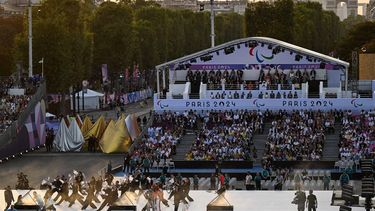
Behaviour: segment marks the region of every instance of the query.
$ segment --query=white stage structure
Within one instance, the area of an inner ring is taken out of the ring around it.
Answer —
[[[228,191],[224,194],[227,199],[234,207],[234,211],[290,211],[297,210],[296,205],[290,203],[293,200],[295,191]],[[189,203],[188,211],[205,211],[208,203],[217,196],[213,191],[190,191],[190,196],[196,201]],[[317,196],[318,204],[318,211],[338,211],[340,207],[334,206],[330,206],[332,194],[332,191],[317,191],[313,193]],[[78,202],[70,208],[68,208],[68,204],[65,202],[60,205],[55,206],[58,211],[73,211],[80,210],[81,206]],[[174,211],[173,200],[169,200],[170,207],[168,208],[161,204],[161,211]],[[0,189],[0,210],[4,210],[5,206],[4,198],[2,196],[4,195],[4,191]],[[139,198],[137,210],[141,210],[146,202],[145,198],[143,196]],[[16,199],[18,195],[27,193],[27,191],[22,190],[13,191],[14,198]],[[352,211],[363,211],[364,207],[353,207]],[[43,198],[45,191],[37,191]],[[88,206],[87,211],[96,210]],[[95,204],[98,208],[101,205],[95,202]],[[163,197],[168,197],[166,192]],[[183,210],[181,205],[179,210]],[[56,193],[52,196],[55,197]]]

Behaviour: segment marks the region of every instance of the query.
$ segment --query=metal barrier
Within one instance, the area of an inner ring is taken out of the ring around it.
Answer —
[[[21,126],[25,124],[29,116],[33,111],[34,113],[35,106],[45,97],[46,93],[46,82],[42,81],[39,86],[36,92],[32,97],[27,106],[19,115],[18,119],[11,124],[12,125],[8,127],[6,131],[1,134],[0,135],[0,151],[7,146],[13,144],[19,144],[17,143],[13,143],[17,141],[16,140],[19,126]],[[3,157],[2,153],[1,155],[0,153],[0,158]]]

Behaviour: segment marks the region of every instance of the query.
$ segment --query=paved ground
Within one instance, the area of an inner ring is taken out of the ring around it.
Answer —
[[[40,149],[39,151],[25,154],[21,157],[10,160],[0,165],[0,189],[4,188],[7,185],[11,185],[12,189],[16,185],[17,179],[17,173],[22,172],[28,175],[30,186],[37,188],[42,180],[47,177],[54,177],[58,175],[64,174],[66,175],[70,173],[74,170],[80,170],[88,176],[97,176],[100,171],[107,167],[107,162],[111,159],[113,168],[114,167],[122,162],[123,156],[119,154],[115,155],[111,155],[99,153],[49,153],[45,152],[45,149]],[[126,106],[125,110],[125,114],[134,113],[138,116],[149,113],[152,108],[152,100],[148,100],[146,105],[141,105],[140,103],[136,103]],[[101,115],[103,115],[107,118],[118,119],[114,110],[110,111],[101,111],[91,112],[88,114],[96,119]]]
[[[34,188],[38,188],[41,181],[48,176],[53,178],[58,175],[65,174],[66,176],[74,170],[79,170],[83,172],[88,176],[98,176],[101,170],[102,171],[106,169],[109,159],[112,163],[113,168],[114,167],[122,162],[123,155],[110,155],[99,153],[57,153],[35,152],[34,153],[24,154],[23,157],[13,159],[0,165],[0,189],[5,187],[7,184],[14,188],[17,182],[17,174],[21,171],[27,175],[30,183],[30,186]]]

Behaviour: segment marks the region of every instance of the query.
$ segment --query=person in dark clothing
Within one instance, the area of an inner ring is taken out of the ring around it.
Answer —
[[[188,204],[188,203],[185,199],[186,196],[185,195],[182,185],[176,182],[174,186],[174,188],[168,198],[168,200],[171,199],[172,195],[174,198],[174,211],[178,211],[179,206],[180,202],[185,203],[183,204]]]
[[[64,201],[69,201],[69,183],[66,181],[65,180],[61,187],[61,190],[55,198],[55,201],[57,201],[60,196],[61,196],[61,197],[60,201],[55,205],[59,205],[60,204]]]
[[[94,201],[96,197],[95,194],[95,181],[94,183],[90,183],[89,186],[88,193],[83,205],[82,210],[86,209],[89,205],[94,209],[98,208],[93,204],[93,199]],[[97,200],[96,202],[98,202]]]
[[[182,186],[185,198],[186,198],[191,202],[195,201],[193,199],[193,197],[192,199],[189,195],[190,189],[190,180],[188,179],[184,179],[182,182]]]
[[[14,199],[10,186],[7,186],[4,192],[4,197],[6,204],[5,211],[11,206],[11,204],[14,200]]]
[[[110,206],[111,205],[118,199],[118,191],[116,187],[117,186],[113,186],[111,190],[109,192],[107,196],[99,208],[98,211],[102,210],[106,205]]]
[[[124,174],[126,172],[127,174],[130,170],[130,161],[131,157],[130,154],[126,154],[124,158],[123,166],[123,170]]]
[[[259,173],[259,171],[254,178],[256,190],[261,190],[261,179],[262,179]]]
[[[83,197],[78,193],[79,189],[79,184],[76,182],[74,182],[72,186],[72,193],[70,197],[69,198],[70,203],[69,206],[70,207],[74,204],[77,199],[81,204],[82,205],[84,205]]]
[[[211,174],[210,181],[210,188],[211,190],[215,190],[216,188],[216,178],[214,174]]]
[[[313,190],[310,190],[309,193],[308,198],[307,196],[306,206],[308,209],[308,211],[316,211],[318,205],[316,196],[313,194]]]
[[[102,189],[102,187],[103,181],[101,177],[99,177],[96,181],[96,186],[95,187],[96,191],[95,195],[97,195]]]
[[[306,196],[305,192],[300,190],[299,189],[296,193],[297,201],[297,210],[299,211],[303,211],[305,210]]]

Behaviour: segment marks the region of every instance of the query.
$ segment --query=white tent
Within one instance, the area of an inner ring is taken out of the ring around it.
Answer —
[[[80,151],[82,146],[84,143],[84,139],[79,127],[75,119],[71,120],[70,123],[69,130],[65,122],[65,120],[61,120],[60,126],[57,133],[53,144],[55,149],[58,151],[63,152],[76,151]]]
[[[87,90],[84,94],[82,90],[76,94],[76,108],[78,108],[78,103],[79,105],[79,109],[82,110],[89,110],[98,109],[100,108],[99,99],[103,97],[104,95],[104,94],[97,92],[93,90],[87,89]],[[71,109],[73,109],[73,95],[71,95]],[[79,95],[79,100],[78,98]]]

